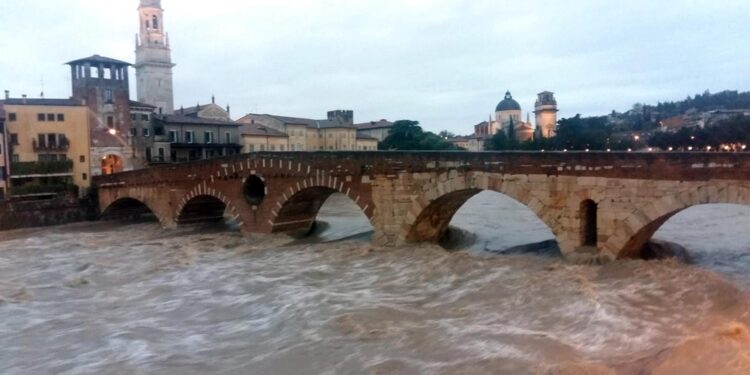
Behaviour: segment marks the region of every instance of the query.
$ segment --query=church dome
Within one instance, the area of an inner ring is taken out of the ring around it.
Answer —
[[[496,108],[496,112],[521,110],[521,107],[519,103],[513,99],[511,93],[507,91],[504,99],[499,103]]]

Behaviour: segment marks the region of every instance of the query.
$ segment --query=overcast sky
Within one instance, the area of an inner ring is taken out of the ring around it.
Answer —
[[[612,110],[627,110],[635,102],[655,103],[660,100],[676,100],[707,89],[713,92],[727,89],[750,90],[750,0],[638,0],[616,1],[582,0],[570,1],[514,0],[340,0],[163,0],[165,25],[172,42],[176,107],[208,102],[213,92],[221,105],[230,104],[235,118],[249,112],[320,118],[330,109],[353,109],[357,123],[380,119],[414,119],[433,132],[446,129],[463,134],[471,133],[473,125],[487,118],[508,89],[527,111],[532,110],[535,94],[546,89],[556,93],[562,116],[605,114]],[[0,0],[0,90],[9,89],[15,98],[24,93],[36,98],[43,87],[47,97],[69,97],[69,69],[62,63],[94,53],[134,62],[134,34],[138,31],[137,0]]]

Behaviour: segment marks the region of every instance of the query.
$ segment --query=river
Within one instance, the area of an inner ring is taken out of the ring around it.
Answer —
[[[225,226],[195,226],[166,231],[151,223],[87,223],[0,233],[0,374],[662,374],[750,374],[750,298],[750,232],[750,208],[719,205],[694,207],[671,219],[656,236],[685,245],[696,264],[687,265],[676,261],[623,261],[601,266],[566,264],[550,245],[518,250],[518,246],[553,239],[549,229],[526,208],[495,193],[482,193],[464,205],[452,224],[464,233],[448,251],[437,245],[422,244],[393,249],[374,248],[368,241],[369,223],[344,196],[333,196],[318,216],[325,223],[314,237],[299,241],[282,236],[245,237]]]

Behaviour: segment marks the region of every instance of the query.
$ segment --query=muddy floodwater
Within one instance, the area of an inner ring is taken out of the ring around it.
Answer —
[[[369,244],[369,223],[345,197],[334,195],[321,211],[319,232],[309,239],[295,240],[284,236],[244,237],[229,226],[191,226],[168,231],[153,223],[90,223],[0,233],[0,374],[750,374],[750,233],[750,207],[714,205],[698,206],[673,217],[656,236],[685,246],[695,264],[666,261],[622,261],[602,266],[566,264],[551,245],[552,233],[527,208],[497,194],[484,193],[467,202],[452,224],[457,228],[451,251],[430,243],[385,250]]]

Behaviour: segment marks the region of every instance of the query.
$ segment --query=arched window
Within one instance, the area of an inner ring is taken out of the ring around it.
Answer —
[[[158,17],[155,14],[152,19],[153,28],[155,29],[159,29]]]
[[[147,19],[145,22],[145,26],[147,29],[150,28],[150,23]]]

